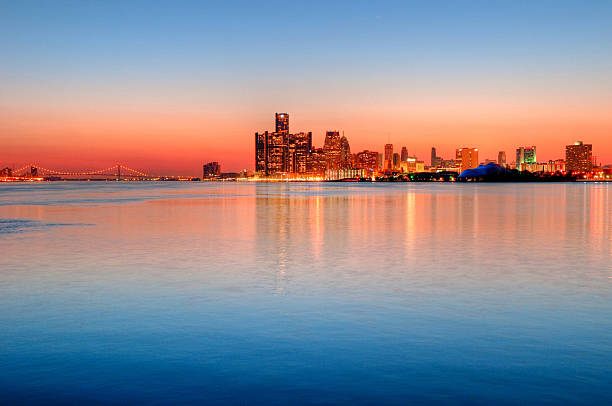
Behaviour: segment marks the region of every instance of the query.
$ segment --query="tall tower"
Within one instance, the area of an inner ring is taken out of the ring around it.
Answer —
[[[289,115],[286,113],[275,113],[275,118],[276,128],[275,132],[284,134],[288,134],[289,132]]]
[[[392,170],[393,168],[393,145],[391,144],[385,144],[384,151],[384,170]]]
[[[506,165],[506,152],[504,151],[499,151],[498,156],[498,165],[505,167]]]
[[[566,145],[566,168],[568,171],[583,172],[587,172],[593,170],[592,153],[592,144],[585,144],[581,141],[577,141],[572,145]]]
[[[520,172],[522,169],[522,164],[534,164],[537,162],[536,155],[536,149],[535,145],[530,147],[520,147],[516,149],[516,167]]]
[[[341,139],[340,135],[338,131],[328,131],[327,130],[323,150],[324,148],[327,164],[327,169],[339,169],[342,163],[342,150]]]
[[[406,162],[408,158],[408,152],[406,147],[404,145],[401,150],[401,158],[400,158],[402,162]]]
[[[460,164],[462,172],[468,169],[476,168],[478,165],[478,148],[460,148],[456,150],[456,161]]]
[[[348,168],[351,167],[351,155],[350,146],[347,138],[343,135],[340,139],[340,147],[341,156],[340,158],[341,162],[340,166]]]
[[[261,133],[255,132],[255,171],[261,175],[268,176],[268,141],[269,135],[268,131]]]
[[[435,147],[432,147],[431,150],[431,167],[441,167],[442,165],[442,158],[437,156],[437,151]]]

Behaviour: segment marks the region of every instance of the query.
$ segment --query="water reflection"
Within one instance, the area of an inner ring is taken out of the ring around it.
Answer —
[[[0,340],[3,350],[0,390],[6,399],[34,403],[53,392],[64,403],[75,403],[74,388],[84,388],[82,399],[94,399],[103,403],[226,403],[281,403],[290,397],[309,403],[349,403],[365,399],[375,403],[444,403],[444,399],[462,399],[469,403],[515,404],[550,398],[552,403],[610,403],[612,394],[607,388],[612,337],[610,298],[612,291],[612,198],[609,185],[557,184],[354,184],[114,184],[99,186],[64,184],[39,190],[22,187],[0,195],[0,218],[7,224],[74,224],[69,227],[23,227],[23,231],[0,235]]]

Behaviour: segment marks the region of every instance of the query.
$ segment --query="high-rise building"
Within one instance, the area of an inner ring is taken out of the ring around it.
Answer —
[[[276,175],[287,171],[286,165],[286,161],[288,154],[288,147],[287,140],[288,134],[284,133],[275,132],[268,134],[267,151],[267,171],[266,175]]]
[[[404,145],[401,150],[401,158],[400,158],[402,162],[403,162],[407,161],[408,157],[408,152],[406,147]]]
[[[305,174],[308,170],[308,161],[312,147],[312,132],[305,133],[301,132],[302,133],[290,134],[288,136],[287,161],[286,166],[286,171],[291,173],[300,174]]]
[[[393,156],[393,170],[398,170],[400,169],[400,165],[401,159],[400,154],[396,153],[394,153]]]
[[[339,169],[342,165],[342,144],[340,135],[338,131],[328,131],[327,130],[323,148],[325,152],[327,163],[327,169],[332,170]]]
[[[275,113],[275,132],[269,132],[255,133],[255,168],[258,176],[296,175],[309,173],[319,175],[324,175],[325,170],[349,169],[354,166],[355,158],[351,153],[348,139],[337,131],[327,131],[323,148],[315,149],[312,144],[312,132],[302,132],[293,134],[289,132],[289,115],[285,113]]]
[[[506,152],[504,151],[499,151],[498,153],[498,157],[497,164],[504,167],[506,166]]]
[[[268,137],[269,133],[266,131],[262,133],[255,132],[255,171],[263,176],[267,175],[267,163],[268,159],[267,150]]]
[[[348,140],[343,134],[340,140],[340,167],[347,168],[352,167],[352,158],[350,150],[350,146]]]
[[[289,134],[289,115],[286,113],[276,113],[275,116],[275,132],[280,133]]]
[[[276,113],[276,128],[282,130],[271,133],[267,131],[261,133],[255,133],[255,171],[262,176],[273,176],[287,171],[288,163],[287,164],[288,155],[288,115],[285,113]]]
[[[443,159],[442,158],[437,156],[437,152],[435,147],[432,147],[431,150],[431,160],[430,162],[432,167],[436,168],[437,167],[441,167]]]
[[[210,162],[208,163],[203,165],[203,178],[206,179],[215,178],[220,176],[221,172],[220,166],[218,162]]]
[[[379,168],[379,164],[378,159],[379,153],[372,151],[365,150],[356,154],[355,165],[356,168],[369,170],[373,172],[378,172]]]
[[[384,148],[384,168],[382,168],[386,171],[391,171],[393,168],[393,145],[391,144],[386,144]]]
[[[536,153],[536,149],[535,145],[530,147],[520,147],[516,149],[516,169],[522,172],[524,164],[533,164],[537,163]]]
[[[566,170],[574,172],[587,172],[593,170],[592,149],[592,144],[585,144],[581,141],[577,141],[572,145],[566,145]]]
[[[319,176],[324,176],[327,165],[326,155],[323,148],[316,148],[312,147],[310,157],[307,164],[308,173]]]
[[[475,168],[479,165],[478,154],[478,148],[460,148],[456,150],[456,158],[457,162],[460,166],[462,172],[465,170]]]

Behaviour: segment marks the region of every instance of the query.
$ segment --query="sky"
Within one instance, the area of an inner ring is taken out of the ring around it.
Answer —
[[[443,158],[452,158],[457,147],[479,147],[481,162],[504,149],[510,162],[518,145],[536,145],[539,162],[564,157],[564,146],[578,140],[593,144],[594,153],[605,165],[612,160],[612,1],[330,1],[279,2],[233,1],[0,1],[0,166],[17,166],[32,162],[51,168],[74,169],[102,169],[118,162],[152,174],[199,175],[203,162],[220,161],[223,172],[254,168],[254,132],[274,129],[274,112],[288,112],[291,132],[312,131],[314,146],[322,146],[325,130],[343,130],[354,153],[364,149],[383,151],[383,144],[391,141],[398,150],[405,145],[409,152],[428,162],[432,145]]]

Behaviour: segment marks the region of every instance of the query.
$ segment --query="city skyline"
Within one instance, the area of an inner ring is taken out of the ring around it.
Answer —
[[[481,153],[481,147],[456,147],[452,158],[452,152],[446,156],[440,156],[438,144],[430,147],[430,157],[428,162],[410,150],[404,145],[398,145],[395,153],[393,143],[385,143],[380,152],[374,147],[351,152],[348,140],[343,131],[333,130],[326,130],[320,149],[314,144],[312,131],[291,132],[289,123],[290,113],[276,113],[275,116],[274,131],[255,132],[255,151],[252,157],[255,164],[251,167],[247,165],[237,170],[230,167],[229,173],[244,173],[251,172],[268,177],[267,151],[261,157],[257,150],[267,148],[268,137],[271,145],[275,144],[279,147],[276,158],[272,158],[272,173],[310,173],[317,172],[322,176],[325,170],[344,168],[365,168],[370,166],[372,158],[368,156],[362,160],[362,154],[375,154],[380,172],[398,170],[401,162],[414,161],[423,163],[423,168],[455,166],[454,163],[467,160],[468,164],[457,164],[457,170],[461,171],[491,162],[514,168],[522,168],[529,171],[542,171],[542,163],[563,161],[561,168],[565,168],[564,160],[572,150],[583,144],[582,140],[563,146],[563,156],[547,159],[536,160],[536,145],[516,147],[516,160],[506,160],[506,150],[499,150],[490,157]],[[186,173],[161,173],[155,168],[147,170],[149,176],[197,176],[198,171],[205,178],[209,177],[206,168],[202,174],[202,164],[215,166],[214,172],[219,176],[222,160],[200,160],[199,167]],[[583,171],[596,165],[611,166],[602,162],[597,150],[592,150],[592,144],[587,143],[590,162],[589,166],[577,165]],[[308,165],[305,158],[311,154],[316,158],[317,154],[321,155],[319,169],[313,169],[311,161]],[[333,145],[332,149],[337,149],[335,158],[341,159],[343,163],[330,167],[330,162],[338,160],[330,158],[328,148]],[[0,168],[5,172],[16,167],[0,160]],[[25,165],[40,166],[40,161],[30,160]],[[401,167],[400,172],[414,172],[415,167],[407,171],[405,167]],[[462,155],[462,150],[470,150],[467,157]],[[91,167],[75,169],[86,172]],[[472,159],[472,149],[476,155]],[[112,166],[124,166],[120,163]],[[560,168],[557,164],[552,168]],[[454,162],[451,166],[448,162]],[[281,148],[286,147],[286,151]]]
[[[179,7],[137,3],[37,3],[36,9],[15,1],[4,5],[0,18],[0,34],[7,39],[2,46],[4,62],[0,70],[3,91],[0,95],[0,132],[3,143],[0,166],[33,162],[52,167],[60,163],[76,169],[105,167],[114,162],[127,162],[131,167],[152,168],[158,173],[197,174],[203,162],[219,161],[228,172],[252,167],[252,131],[269,127],[269,111],[291,111],[293,127],[312,132],[317,146],[329,129],[344,131],[353,150],[380,149],[387,142],[408,147],[408,153],[426,158],[434,144],[440,156],[451,157],[458,145],[478,146],[483,158],[495,159],[500,149],[512,156],[517,145],[537,145],[539,160],[561,158],[566,145],[582,139],[596,146],[600,162],[612,164],[612,84],[608,73],[612,65],[611,28],[612,5],[608,2],[555,2],[553,7],[542,2],[532,4],[457,2],[343,3],[207,5],[183,1]],[[298,17],[309,29],[294,30]]]
[[[336,0],[332,1],[162,0],[0,0],[0,325],[3,363],[0,372],[1,403],[9,405],[403,405],[524,405],[545,403],[572,406],[611,404],[612,306],[612,0]]]

